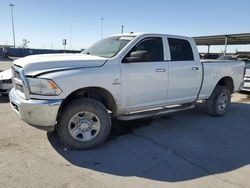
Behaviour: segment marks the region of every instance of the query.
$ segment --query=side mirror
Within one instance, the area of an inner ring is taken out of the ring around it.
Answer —
[[[135,51],[131,53],[130,57],[125,58],[125,63],[138,62],[145,62],[149,61],[149,52],[147,51]]]

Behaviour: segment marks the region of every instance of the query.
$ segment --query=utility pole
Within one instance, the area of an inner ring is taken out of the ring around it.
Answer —
[[[102,16],[101,21],[101,39],[103,39],[103,26],[104,18]]]
[[[227,35],[225,38],[225,44],[224,55],[226,55],[227,51],[228,39]]]
[[[63,47],[64,45],[64,51],[67,44],[67,39],[63,39],[62,41]]]
[[[124,31],[124,25],[122,25],[121,28],[121,32],[123,35]]]
[[[15,35],[14,24],[13,11],[13,7],[16,5],[12,4],[9,4],[9,5],[11,9],[12,25],[13,35],[14,48],[16,46],[15,39]]]

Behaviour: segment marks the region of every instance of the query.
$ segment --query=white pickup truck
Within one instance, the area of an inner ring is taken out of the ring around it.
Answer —
[[[13,82],[14,86],[9,95],[12,107],[22,120],[29,124],[49,131],[56,130],[61,141],[70,148],[81,149],[93,148],[102,145],[110,133],[112,118],[123,120],[130,120],[160,115],[193,108],[199,99],[205,102],[209,114],[216,116],[224,115],[229,110],[231,99],[231,94],[239,89],[242,85],[245,65],[240,61],[223,61],[201,62],[199,56],[195,42],[192,38],[161,34],[130,33],[108,37],[98,42],[80,54],[35,55],[16,60],[12,67],[14,77]]]

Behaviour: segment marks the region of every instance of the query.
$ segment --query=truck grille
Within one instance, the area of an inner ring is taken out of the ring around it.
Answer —
[[[21,76],[19,72],[16,70],[14,70],[13,76],[18,79],[21,80]]]
[[[29,91],[27,85],[26,79],[24,75],[24,73],[21,67],[15,66],[16,65],[12,66],[13,79],[12,82],[13,80],[13,85],[16,91],[18,91],[18,93],[22,98],[29,99]]]
[[[245,76],[244,79],[244,81],[250,81],[250,77],[249,76]]]
[[[22,85],[18,84],[16,84],[16,89],[21,92],[24,93],[24,90]]]

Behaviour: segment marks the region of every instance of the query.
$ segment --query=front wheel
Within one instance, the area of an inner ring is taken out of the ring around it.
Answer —
[[[74,149],[88,149],[96,147],[102,145],[107,138],[110,132],[111,126],[111,119],[109,114],[107,110],[103,104],[98,101],[91,99],[87,99],[83,98],[81,99],[77,99],[72,101],[64,108],[60,117],[57,125],[57,129],[58,135],[61,141],[68,147]]]
[[[213,116],[221,116],[225,115],[228,111],[230,107],[231,103],[231,95],[229,89],[224,86],[217,85],[214,90],[212,94],[206,102],[206,107],[209,114]]]

